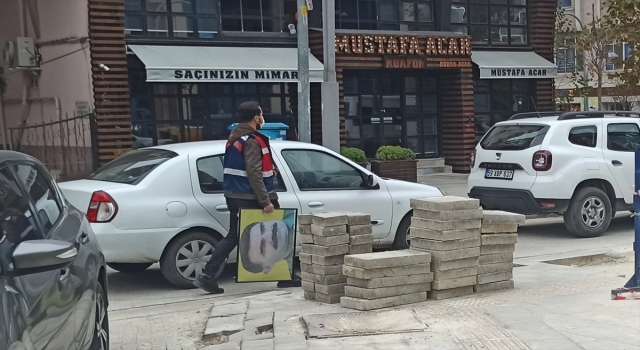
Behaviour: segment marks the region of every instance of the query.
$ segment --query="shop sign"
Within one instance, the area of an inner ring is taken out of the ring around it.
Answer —
[[[426,68],[426,61],[423,59],[417,58],[390,58],[384,57],[384,68],[391,69],[397,68],[408,69],[422,69]]]
[[[297,71],[287,70],[204,70],[182,69],[173,70],[173,76],[171,80],[179,81],[183,80],[186,81],[233,82],[252,82],[261,81],[270,82],[297,81],[298,77]]]
[[[408,36],[386,35],[368,35],[336,34],[335,45],[335,53],[348,54],[389,55],[420,55],[433,57],[454,56],[471,57],[471,43],[469,38],[465,37]]]
[[[492,78],[496,79],[503,78],[555,78],[557,74],[557,69],[543,68],[481,68],[481,73],[480,77],[484,79],[487,78]]]

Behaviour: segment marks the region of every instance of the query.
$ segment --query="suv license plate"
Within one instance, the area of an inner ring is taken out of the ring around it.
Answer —
[[[501,170],[487,169],[485,174],[485,178],[499,179],[512,180],[514,175],[514,171],[512,170]]]

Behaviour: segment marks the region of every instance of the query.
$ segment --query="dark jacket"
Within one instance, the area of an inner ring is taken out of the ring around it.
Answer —
[[[275,191],[268,192],[263,181],[262,166],[262,151],[259,143],[256,139],[249,138],[244,144],[242,150],[246,167],[247,177],[253,190],[253,194],[238,193],[225,190],[225,197],[230,198],[240,199],[257,200],[261,206],[265,207],[271,204],[271,200],[279,199]],[[268,138],[257,131],[246,123],[241,123],[232,131],[228,140],[229,144],[233,145],[240,137],[251,134],[257,137],[262,137],[268,145]]]

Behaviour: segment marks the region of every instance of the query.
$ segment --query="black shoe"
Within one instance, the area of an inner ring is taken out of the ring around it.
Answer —
[[[203,274],[201,274],[193,283],[193,285],[209,293],[214,294],[224,294],[224,289],[219,287],[215,279]]]
[[[294,274],[292,280],[290,281],[281,281],[277,283],[277,287],[280,288],[284,288],[301,287],[301,277],[298,276]]]

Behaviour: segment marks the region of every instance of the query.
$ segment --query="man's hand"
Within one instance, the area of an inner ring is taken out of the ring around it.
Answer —
[[[268,214],[274,212],[275,208],[273,204],[270,204],[263,209],[263,210],[265,214]]]

